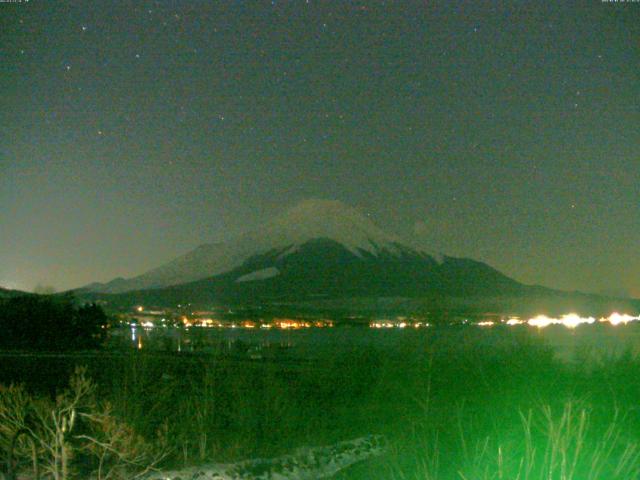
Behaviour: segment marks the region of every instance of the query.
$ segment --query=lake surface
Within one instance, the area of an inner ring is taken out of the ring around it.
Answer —
[[[455,354],[456,350],[470,346],[503,348],[533,342],[548,346],[558,358],[567,361],[599,360],[629,354],[636,356],[640,353],[640,323],[634,322],[624,325],[614,325],[599,323],[579,326],[573,329],[560,325],[552,325],[545,328],[537,328],[526,325],[481,327],[476,325],[443,326],[420,328],[392,328],[378,329],[361,326],[338,326],[331,328],[273,329],[219,328],[133,328],[125,327],[113,330],[110,347],[118,349],[139,349],[157,351],[176,351],[240,356],[255,359],[284,358],[313,360],[333,351],[376,349],[424,352],[429,349]]]

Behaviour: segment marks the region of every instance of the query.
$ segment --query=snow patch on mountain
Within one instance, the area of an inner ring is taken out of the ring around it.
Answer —
[[[235,280],[236,283],[252,281],[258,280],[262,280],[274,277],[280,274],[280,272],[277,268],[273,267],[263,269],[259,270],[243,275],[239,277]]]

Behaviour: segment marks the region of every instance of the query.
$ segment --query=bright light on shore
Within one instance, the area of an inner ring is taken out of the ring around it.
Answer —
[[[557,318],[544,315],[539,315],[530,319],[525,321],[515,318],[511,318],[506,321],[506,324],[511,326],[515,325],[526,324],[533,327],[541,328],[545,328],[551,325],[562,325],[568,328],[573,329],[582,324],[592,324],[596,322],[595,317],[582,317],[575,313],[569,313]],[[608,322],[614,326],[621,324],[625,325],[634,321],[640,321],[640,316],[633,316],[626,314],[621,314],[614,312],[608,317],[599,318],[600,323]],[[480,324],[485,322],[480,322]]]
[[[539,315],[527,321],[528,325],[533,326],[539,328],[544,328],[550,325],[560,322],[556,319],[551,318],[544,315]]]
[[[627,323],[640,320],[640,316],[635,317],[627,314],[621,314],[614,312],[607,318],[601,318],[599,322],[609,322],[610,324],[615,326],[621,324],[627,324]]]
[[[581,317],[574,313],[570,313],[558,318],[554,318],[543,315],[540,315],[529,320],[528,325],[540,328],[544,328],[550,325],[564,325],[565,327],[573,329],[582,324],[591,324],[595,322],[595,318],[591,317]]]
[[[576,314],[571,314],[565,315],[560,319],[562,324],[569,328],[574,328],[581,324],[592,324],[595,322],[595,318],[591,317],[581,317]]]

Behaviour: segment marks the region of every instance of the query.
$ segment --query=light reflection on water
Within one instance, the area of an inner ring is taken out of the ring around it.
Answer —
[[[539,342],[552,348],[558,358],[568,361],[591,359],[596,361],[607,357],[618,357],[624,354],[640,355],[640,322],[600,322],[596,321],[567,328],[561,323],[548,323],[543,329],[524,324],[512,326],[494,325],[489,328],[482,328],[475,325],[437,326],[426,329],[381,329],[343,326],[330,329],[303,329],[299,330],[253,329],[157,328],[153,329],[129,328],[116,329],[111,340],[111,347],[166,351],[202,353],[222,355],[232,355],[253,359],[283,358],[312,359],[337,349],[388,348],[416,349],[422,351],[430,347],[455,354],[456,350],[471,345],[494,347],[516,345],[528,339]]]

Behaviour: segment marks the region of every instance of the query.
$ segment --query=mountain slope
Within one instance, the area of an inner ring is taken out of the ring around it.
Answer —
[[[105,284],[94,283],[83,288],[88,291],[108,293],[117,293],[126,291],[170,286],[222,274],[240,266],[252,256],[287,247],[288,252],[292,252],[308,241],[318,238],[327,238],[340,244],[355,255],[371,254],[375,255],[383,249],[391,253],[398,253],[396,245],[400,242],[399,238],[385,233],[368,218],[355,209],[337,201],[317,200],[309,200],[303,202],[255,230],[244,234],[227,242],[202,245],[182,256],[164,265],[128,280],[119,278]]]
[[[81,293],[121,305],[150,304],[167,306],[186,303],[212,304],[290,302],[361,297],[372,298],[390,297],[421,298],[430,296],[463,298],[531,295],[536,296],[559,293],[544,288],[523,285],[485,264],[474,260],[444,256],[437,258],[421,250],[402,243],[398,237],[384,233],[367,216],[339,202],[313,200],[304,202],[256,229],[228,242],[203,245],[169,263],[132,279],[117,279],[105,285],[93,284]]]
[[[445,257],[441,263],[426,254],[398,244],[370,252],[362,250],[354,252],[334,240],[318,237],[292,249],[288,246],[250,257],[238,267],[222,274],[193,282],[163,288],[141,290],[107,296],[115,303],[132,305],[137,303],[160,305],[172,305],[189,302],[202,304],[223,303],[255,303],[360,297],[422,297],[427,295],[452,296],[513,295],[523,293],[527,288],[485,264],[468,259]]]
[[[32,295],[31,293],[15,290],[7,289],[0,287],[0,299],[7,298],[11,298],[15,297],[28,295]]]

